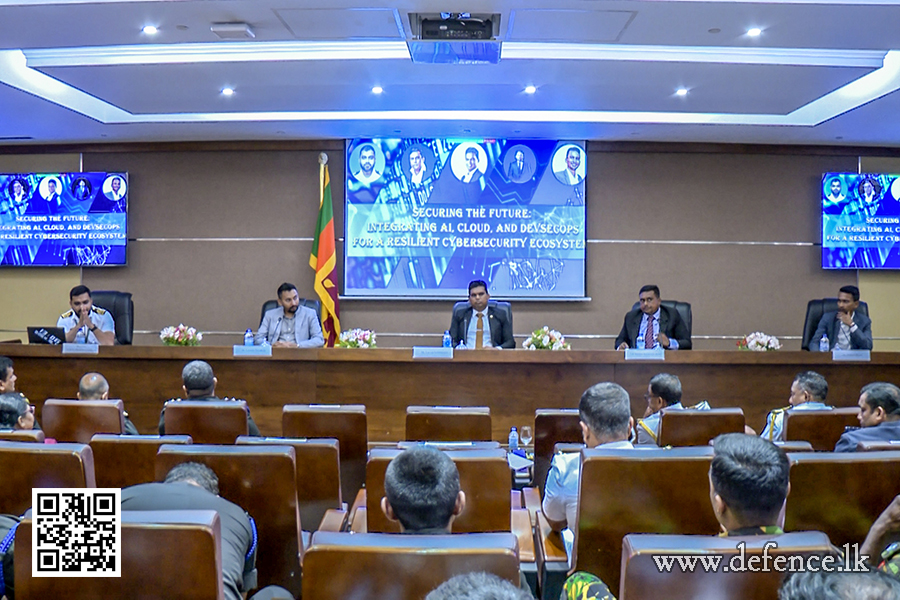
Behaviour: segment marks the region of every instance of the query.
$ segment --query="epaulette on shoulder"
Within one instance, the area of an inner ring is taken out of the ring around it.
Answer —
[[[60,318],[68,318],[74,316],[74,310],[71,309],[66,312],[62,314]]]
[[[778,414],[783,413],[792,408],[791,406],[775,409],[771,411],[774,414]]]
[[[245,401],[244,399],[233,397],[223,397],[222,400],[227,401]]]
[[[92,306],[92,311],[96,312],[97,314],[104,315],[108,312],[104,309],[96,306]]]

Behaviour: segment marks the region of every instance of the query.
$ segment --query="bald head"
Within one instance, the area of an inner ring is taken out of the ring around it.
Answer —
[[[108,399],[109,385],[106,379],[100,373],[92,372],[84,375],[81,379],[79,385],[78,400],[104,400]]]

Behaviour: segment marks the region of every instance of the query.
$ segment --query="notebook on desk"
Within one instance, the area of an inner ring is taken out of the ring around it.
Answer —
[[[57,345],[62,344],[65,340],[65,331],[59,327],[32,327],[27,327],[28,338],[29,344],[44,344]]]

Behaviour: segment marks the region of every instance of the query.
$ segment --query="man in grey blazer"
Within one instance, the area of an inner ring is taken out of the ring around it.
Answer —
[[[296,286],[290,283],[283,283],[277,290],[279,307],[266,312],[255,337],[255,344],[260,345],[265,341],[274,347],[290,347],[315,348],[324,346],[324,340],[318,316],[313,309],[301,306]]]
[[[468,349],[493,348],[498,349],[505,348],[510,349],[515,348],[515,342],[513,337],[511,317],[507,318],[504,312],[488,305],[490,296],[487,290],[487,284],[479,279],[469,282],[469,305],[462,304],[454,309],[451,321],[450,332],[454,349],[462,341]],[[480,342],[478,335],[481,331]],[[481,323],[479,327],[479,314]]]
[[[819,345],[823,335],[827,335],[830,350],[836,349],[849,350],[872,350],[873,342],[870,318],[856,311],[859,305],[859,289],[855,286],[849,285],[841,288],[838,295],[838,311],[832,311],[824,314],[821,319],[809,345],[810,351],[819,351]]]

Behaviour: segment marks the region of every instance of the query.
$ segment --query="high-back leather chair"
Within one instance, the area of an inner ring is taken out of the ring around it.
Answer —
[[[26,550],[16,553],[15,567],[16,600],[45,600],[49,598],[65,598],[69,600],[147,600],[159,598],[177,598],[181,600],[220,600],[224,599],[221,547],[221,525],[218,513],[208,510],[187,510],[183,511],[124,511],[121,516],[121,577],[84,577],[72,578],[42,577],[32,578],[32,552],[33,523],[30,519],[22,521],[16,531],[16,547]]]
[[[541,496],[543,496],[544,489],[554,453],[554,445],[561,442],[579,443],[583,441],[583,434],[580,424],[580,417],[577,409],[537,409],[535,413],[535,422],[533,431],[534,439],[534,472],[533,483],[540,488]]]
[[[814,334],[823,315],[828,312],[838,311],[837,298],[822,298],[820,299],[812,299],[808,303],[802,336],[801,347],[802,350],[810,350],[809,345]],[[868,307],[866,301],[860,301],[856,310],[868,317]]]
[[[734,572],[729,569],[729,561],[740,554],[739,544],[744,544],[744,560],[752,559],[761,566],[764,547],[770,544],[766,552],[771,557],[784,556],[786,561],[802,559],[811,556],[834,556],[835,552],[826,534],[814,531],[802,531],[773,536],[760,535],[722,538],[718,536],[634,534],[624,536],[622,552],[622,573],[619,599],[632,600],[664,598],[668,600],[693,600],[699,598],[712,598],[734,600],[763,600],[776,598],[785,573],[774,569]],[[686,556],[701,560],[722,557],[715,568],[705,569],[698,565],[692,572],[679,569],[677,561],[672,569],[660,570],[655,561],[660,555]]]
[[[408,406],[406,413],[406,439],[410,441],[490,441],[492,437],[490,407],[448,406]]]
[[[48,399],[43,404],[41,417],[45,434],[59,442],[73,442],[88,444],[94,434],[100,433],[121,434],[124,430],[124,405],[122,400],[90,400]]]
[[[133,340],[134,320],[134,305],[131,293],[115,291],[93,291],[91,295],[93,305],[105,309],[112,315],[115,325],[115,342],[120,345],[131,345]]]
[[[0,442],[0,471],[3,481],[0,487],[0,513],[20,515],[32,505],[32,488],[96,488],[92,451],[88,445],[74,443],[44,444],[21,442]]]
[[[249,411],[245,400],[204,401],[170,400],[165,403],[165,434],[188,435],[198,444],[233,444],[238,436],[249,434],[248,419]]]
[[[218,476],[220,496],[238,505],[250,514],[256,521],[259,537],[257,560],[259,588],[274,584],[284,587],[296,596],[300,593],[300,556],[302,549],[301,526],[297,504],[295,454],[292,446],[256,445],[228,446],[192,444],[188,445],[164,445],[159,448],[156,461],[156,479],[161,482],[174,466],[186,462],[198,462],[211,468]]]
[[[312,543],[305,556],[302,596],[304,600],[333,600],[337,598],[389,598],[393,600],[419,600],[443,582],[455,575],[476,571],[492,573],[518,586],[519,570],[515,536],[510,533],[489,533],[458,535],[415,535],[359,534],[317,532],[312,537]]]
[[[315,531],[328,509],[341,509],[342,503],[340,480],[340,465],[338,441],[332,438],[324,439],[266,438],[242,436],[236,440],[237,445],[284,445],[294,447],[295,457],[298,506],[303,527],[309,531]]]
[[[743,433],[745,422],[742,408],[717,408],[706,410],[663,410],[661,414],[658,439],[659,447],[672,446],[703,446],[708,444],[710,440],[723,433]]]
[[[364,405],[344,405],[292,404],[283,406],[282,421],[282,435],[287,438],[335,438],[339,441],[342,495],[347,498],[353,498],[362,487],[366,478],[366,463],[368,447],[366,409]]]
[[[871,525],[898,493],[900,478],[900,451],[886,452],[844,453],[823,452],[813,453],[790,453],[791,468],[790,475],[791,489],[786,505],[785,531],[814,529],[825,532],[835,545],[859,543],[864,540]]]
[[[841,407],[828,410],[786,410],[784,416],[784,432],[785,440],[799,440],[808,441],[813,447],[815,451],[833,451],[837,443],[847,426],[858,426],[858,419],[859,409],[855,407]]]
[[[692,332],[692,310],[691,303],[674,300],[661,300],[660,305],[677,311],[682,320],[685,324],[690,338]],[[639,301],[633,304],[632,310],[638,309],[640,305]]]
[[[315,310],[317,315],[321,319],[321,306],[320,301],[304,298],[300,298],[300,305]],[[260,325],[261,325],[266,312],[278,307],[279,305],[277,300],[268,300],[263,303],[261,310]]]
[[[123,488],[139,484],[157,481],[155,471],[156,453],[162,444],[192,444],[192,437],[185,435],[166,435],[162,436],[144,435],[130,435],[96,434],[89,440],[93,455],[97,487],[106,488],[118,487]]]
[[[44,431],[32,429],[33,430],[22,430],[0,431],[0,440],[4,441],[23,442],[28,442],[43,443],[45,439]]]

